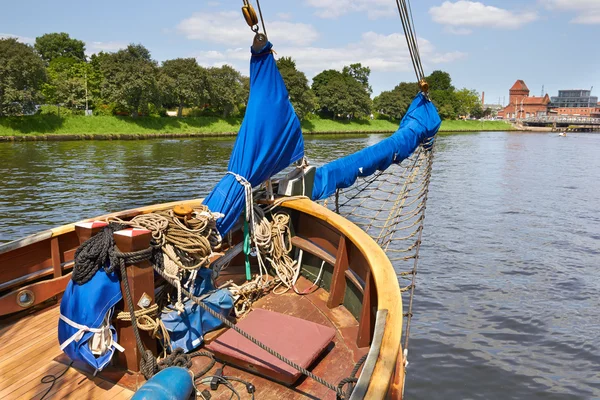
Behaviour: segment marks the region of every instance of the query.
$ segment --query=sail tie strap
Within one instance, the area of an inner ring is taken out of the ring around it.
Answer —
[[[104,325],[99,328],[91,328],[85,325],[79,324],[73,321],[61,314],[59,318],[66,323],[76,329],[78,329],[78,331],[68,339],[60,345],[60,349],[63,350],[70,344],[74,341],[78,342],[81,340],[85,333],[90,332],[95,334],[101,334],[108,330],[108,335],[106,335],[105,344],[106,349],[113,347],[118,351],[123,352],[124,348],[114,341],[108,325]]]

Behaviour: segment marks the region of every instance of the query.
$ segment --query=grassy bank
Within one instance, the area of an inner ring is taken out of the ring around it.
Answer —
[[[200,135],[231,134],[237,131],[241,122],[241,118],[230,118],[226,119],[214,117],[178,118],[170,118],[148,117],[133,119],[128,117],[102,116],[87,117],[79,116],[60,117],[53,115],[39,115],[35,116],[0,118],[0,136],[38,136],[43,135],[90,136],[149,135],[159,134]],[[316,118],[301,122],[304,133],[385,132],[394,132],[399,125],[395,122],[384,120],[332,120]],[[444,132],[459,131],[503,131],[515,129],[510,125],[501,121],[444,121],[440,131]]]

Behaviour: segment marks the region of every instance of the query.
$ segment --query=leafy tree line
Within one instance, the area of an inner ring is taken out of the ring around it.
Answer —
[[[85,55],[85,44],[65,33],[50,33],[37,38],[33,47],[12,39],[0,39],[0,116],[19,115],[33,113],[39,104],[61,105],[72,110],[94,109],[97,114],[120,114],[135,117],[141,115],[164,114],[164,108],[176,108],[182,117],[184,107],[199,107],[204,113],[224,116],[239,115],[246,103],[249,91],[249,79],[230,66],[203,68],[192,58],[180,58],[166,61],[159,65],[144,46],[131,44],[125,49],[113,53],[101,52],[92,56],[88,59]]]
[[[165,109],[176,109],[180,118],[189,107],[196,110],[192,115],[238,116],[243,114],[249,93],[249,79],[230,66],[207,68],[200,66],[194,58],[181,58],[164,61],[161,65],[151,57],[150,51],[138,43],[113,53],[101,52],[88,58],[85,54],[85,43],[64,33],[50,33],[37,38],[33,47],[11,39],[0,39],[0,116],[28,114],[33,113],[39,104],[59,105],[74,110],[93,109],[96,114],[114,114],[136,116],[153,114],[165,115]],[[298,70],[293,58],[283,57],[276,61],[296,112],[301,120],[317,114],[323,117],[351,119],[372,116],[373,112],[390,119],[401,119],[418,90],[417,84],[403,82],[371,99],[372,90],[369,81],[371,69],[358,63],[346,66],[340,71],[332,69],[323,71],[314,77],[311,84],[304,73]],[[483,113],[477,93],[467,89],[455,90],[448,73],[436,70],[428,78],[431,97],[444,119]]]
[[[429,94],[431,99],[436,106],[442,119],[456,119],[462,117],[472,116],[477,118],[481,118],[486,114],[482,108],[479,95],[475,90],[463,89],[457,90],[452,84],[450,75],[446,72],[437,70],[424,79],[429,83]],[[390,91],[384,91],[374,99],[374,108],[379,112],[387,116],[392,119],[400,119],[406,112],[415,96],[419,91],[417,83],[412,83],[402,82]]]

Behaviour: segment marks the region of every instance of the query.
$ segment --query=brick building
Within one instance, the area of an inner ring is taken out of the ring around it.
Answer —
[[[547,94],[543,97],[529,96],[530,91],[523,80],[517,80],[509,91],[509,104],[502,110],[498,111],[498,116],[507,119],[521,119],[538,116],[543,116],[547,115],[550,98]]]

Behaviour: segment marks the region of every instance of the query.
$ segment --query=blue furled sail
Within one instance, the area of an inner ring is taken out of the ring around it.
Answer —
[[[393,163],[399,163],[410,156],[423,141],[434,136],[442,123],[435,106],[420,92],[412,103],[402,120],[399,128],[393,135],[374,145],[350,155],[336,160],[317,168],[315,176],[312,194],[312,200],[318,200],[325,199],[335,193],[336,189],[342,189],[352,186],[359,177],[369,176],[378,171],[384,171]]]
[[[304,156],[304,145],[300,123],[290,102],[288,93],[273,56],[272,43],[268,42],[259,52],[252,51],[250,67],[250,95],[245,115],[234,145],[228,167],[230,173],[226,174],[205,199],[204,203],[213,212],[221,213],[225,216],[217,221],[217,227],[220,233],[224,235],[231,229],[240,216],[245,204],[245,189],[236,176],[243,178],[253,186],[257,186]]]

